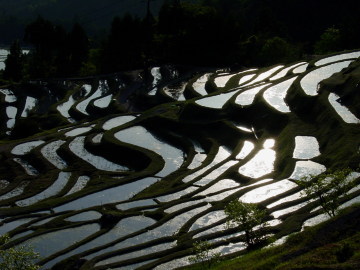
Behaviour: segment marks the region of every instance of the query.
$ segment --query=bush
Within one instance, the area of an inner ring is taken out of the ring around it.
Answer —
[[[36,270],[40,268],[40,266],[36,265],[33,261],[40,257],[38,254],[34,252],[32,248],[28,246],[23,246],[15,247],[7,249],[2,249],[5,244],[9,242],[9,235],[0,236],[0,269],[5,270]]]
[[[205,241],[198,241],[200,242],[195,242],[193,245],[193,249],[195,253],[195,255],[190,257],[189,260],[190,263],[201,263],[202,267],[205,268],[209,268],[214,264],[219,262],[221,254],[219,253],[214,252],[210,251],[210,246],[209,242]]]

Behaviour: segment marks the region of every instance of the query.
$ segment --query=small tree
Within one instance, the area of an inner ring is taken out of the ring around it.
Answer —
[[[190,257],[189,260],[190,263],[201,263],[204,268],[209,268],[215,263],[219,262],[221,254],[219,253],[210,251],[210,246],[209,242],[205,241],[198,241],[193,244],[193,249],[195,253],[195,255]]]
[[[227,218],[227,226],[230,227],[238,226],[245,231],[246,245],[247,243],[248,248],[252,247],[265,239],[265,229],[267,225],[265,219],[266,215],[266,211],[259,208],[256,204],[244,203],[238,200],[234,200],[228,204],[225,208],[225,213],[228,217]]]
[[[4,245],[9,242],[9,235],[0,236],[0,270],[38,270],[40,267],[32,262],[40,256],[34,252],[32,248],[28,246],[23,246],[15,247],[7,249],[3,249]]]
[[[343,196],[354,186],[354,182],[350,176],[351,170],[348,168],[344,169],[339,169],[335,171],[327,171],[317,176],[311,176],[303,178],[299,183],[303,188],[303,196],[314,196],[318,198],[323,211],[331,217],[335,216],[340,205],[340,201]]]

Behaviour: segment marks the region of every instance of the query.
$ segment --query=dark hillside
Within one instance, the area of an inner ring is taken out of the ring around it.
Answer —
[[[48,0],[0,0],[0,33],[9,33],[4,36],[0,37],[0,43],[9,43],[16,38],[22,38],[24,26],[33,20],[39,15],[57,24],[61,24],[68,28],[75,22],[83,24],[86,30],[92,35],[98,34],[104,29],[109,29],[112,19],[116,16],[122,16],[127,13],[141,18],[146,15],[147,5],[147,1],[139,0],[104,0],[100,1],[94,0],[60,0],[56,1]],[[151,1],[151,10],[153,14],[157,14],[164,1],[162,0]]]
[[[312,194],[302,195],[304,177],[318,176],[325,172],[342,168],[350,169],[343,178],[352,185],[345,195],[337,196],[340,210],[360,201],[360,154],[359,150],[360,120],[358,97],[360,74],[360,50],[343,52],[287,64],[279,64],[267,67],[235,70],[214,68],[192,69],[181,66],[153,66],[148,69],[82,78],[37,80],[4,86],[0,91],[0,234],[9,234],[11,240],[4,248],[30,243],[42,256],[38,263],[44,269],[79,270],[120,268],[168,270],[189,264],[189,257],[194,255],[193,244],[199,241],[209,241],[211,250],[232,257],[248,253],[243,227],[226,227],[226,205],[235,200],[247,203],[255,203],[262,209],[269,224],[267,233],[277,240],[328,219],[320,207],[321,199]],[[345,263],[358,266],[358,237],[359,211],[357,210],[304,237],[300,235],[276,257],[268,261],[254,260],[262,265],[255,269],[271,269],[282,263],[295,262],[280,269],[294,269],[293,265],[323,257],[330,243],[331,262],[336,262],[336,252],[349,244],[355,256],[344,255]],[[312,261],[310,265],[301,265],[301,269],[310,269],[317,263]]]

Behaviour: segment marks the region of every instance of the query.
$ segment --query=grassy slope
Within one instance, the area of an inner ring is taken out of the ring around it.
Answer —
[[[253,251],[241,257],[225,261],[211,268],[220,270],[224,269],[228,270],[235,269],[253,270],[280,269],[360,269],[360,205],[355,205],[344,210],[336,217],[318,225],[307,229],[299,233],[290,236],[286,243],[279,246]],[[346,261],[340,263],[337,255],[343,250],[345,250],[348,245],[352,254],[349,258],[342,256]],[[192,266],[185,269],[203,269],[198,266]]]

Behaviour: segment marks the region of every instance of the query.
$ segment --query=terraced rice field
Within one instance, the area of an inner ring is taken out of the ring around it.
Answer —
[[[224,205],[235,199],[258,204],[267,210],[271,234],[278,239],[323,220],[317,199],[303,197],[298,183],[304,176],[320,174],[329,168],[350,166],[355,171],[347,177],[353,181],[360,182],[360,173],[356,172],[360,161],[360,115],[358,96],[360,76],[359,52],[350,52],[314,60],[258,69],[253,68],[237,72],[209,70],[183,77],[176,72],[157,67],[151,68],[146,80],[135,76],[126,80],[123,75],[81,81],[33,82],[29,87],[1,89],[0,200],[0,234],[8,233],[11,237],[10,246],[30,244],[41,254],[40,264],[43,269],[127,269],[170,269],[189,264],[193,242],[200,240],[210,241],[213,249],[224,254],[234,254],[245,249],[243,232],[225,227]],[[360,200],[359,184],[343,200],[343,207]]]

